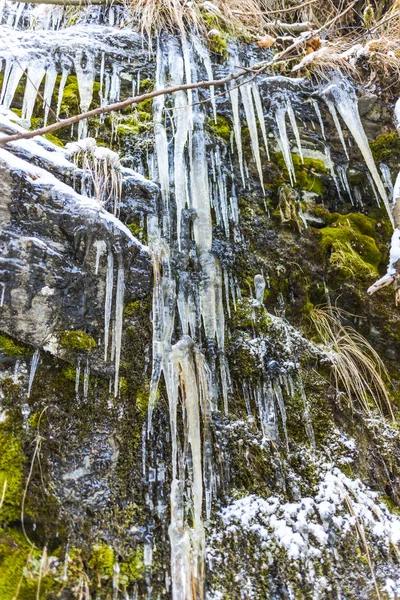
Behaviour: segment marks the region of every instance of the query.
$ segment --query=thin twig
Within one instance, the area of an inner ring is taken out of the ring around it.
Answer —
[[[279,14],[297,11],[298,10],[309,5],[314,4],[318,0],[308,0],[300,5],[276,10],[260,12],[248,12],[232,11],[234,14],[252,16],[266,15]]]

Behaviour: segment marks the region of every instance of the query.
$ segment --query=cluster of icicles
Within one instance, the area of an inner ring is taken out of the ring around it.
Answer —
[[[153,324],[153,359],[147,434],[150,439],[159,382],[163,374],[168,395],[172,446],[171,519],[170,528],[172,593],[174,600],[194,600],[204,597],[205,540],[203,511],[209,518],[216,481],[211,456],[211,414],[222,407],[227,414],[230,385],[229,369],[224,355],[225,313],[230,314],[230,302],[235,307],[240,294],[236,281],[220,264],[212,249],[213,235],[212,210],[227,239],[240,240],[239,217],[232,166],[232,151],[234,143],[242,180],[246,184],[247,166],[243,155],[241,133],[241,111],[246,118],[254,161],[264,191],[260,144],[264,144],[269,157],[268,136],[282,154],[292,183],[296,180],[286,121],[291,125],[300,159],[305,155],[289,94],[282,90],[271,103],[275,124],[274,132],[267,131],[260,85],[269,85],[267,76],[262,82],[250,81],[229,89],[232,111],[233,133],[231,149],[218,142],[210,153],[206,145],[205,119],[216,117],[216,97],[211,89],[210,105],[200,103],[198,91],[179,91],[173,94],[170,118],[166,120],[166,96],[159,96],[153,100],[155,155],[148,158],[149,175],[161,185],[162,214],[148,217],[147,230],[154,267]],[[26,68],[27,77],[21,117],[30,122],[37,97],[37,91],[44,79],[44,119],[46,123],[58,74],[62,77],[58,87],[57,115],[60,111],[69,69],[63,68],[58,72],[50,51],[38,61],[15,60],[7,49],[0,48],[4,76],[0,102],[9,107]],[[195,82],[203,71],[208,79],[213,79],[212,64],[208,51],[197,37],[176,39],[170,37],[159,41],[155,89]],[[352,90],[336,82],[326,89],[324,95],[346,154],[347,150],[338,115],[342,118],[360,149],[379,197],[391,215],[387,194],[375,164],[359,117],[356,98]],[[105,50],[80,48],[73,61],[79,89],[81,111],[87,110],[92,103],[94,79],[99,75],[101,103],[119,99],[120,73],[116,68],[111,74],[106,72]],[[281,383],[260,385],[254,391],[244,384],[243,392],[247,405],[254,399],[258,406],[263,434],[270,439],[276,438],[276,403],[285,427],[286,418]],[[116,366],[114,391],[118,391],[118,372],[123,324],[124,268],[121,259],[118,264],[112,351]],[[114,257],[110,251],[107,256],[104,337],[104,359],[108,360],[111,313],[113,301]],[[188,278],[191,235],[184,213],[188,207],[195,215],[192,225],[197,278]],[[326,163],[338,188],[350,192],[345,170],[335,173],[327,144],[325,150]],[[257,302],[262,302],[265,281],[259,274],[256,289]],[[235,70],[240,63],[237,51],[231,50],[230,67]],[[320,108],[317,101],[312,100],[323,136],[325,137]],[[106,247],[100,240],[97,249],[96,271]],[[82,123],[77,137],[83,141],[87,135],[87,125]],[[20,17],[17,9],[9,23],[7,27],[16,27]],[[173,273],[174,258],[181,264],[187,263],[178,273]],[[293,384],[281,381],[292,394]],[[181,445],[178,435],[182,429],[185,440]],[[311,423],[307,432],[313,442]],[[173,123],[172,134],[166,123]],[[202,330],[206,341],[198,338]],[[181,337],[174,344],[178,331]],[[20,32],[19,44],[24,42]]]

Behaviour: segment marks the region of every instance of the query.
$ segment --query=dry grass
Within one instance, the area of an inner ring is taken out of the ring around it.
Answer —
[[[160,31],[164,29],[184,32],[192,28],[204,33],[216,27],[230,31],[251,29],[262,30],[264,21],[264,16],[258,13],[264,8],[261,0],[217,0],[213,2],[178,0],[131,0],[129,5],[139,22],[141,30],[149,36],[155,31]]]
[[[389,378],[384,364],[377,353],[363,336],[355,330],[342,324],[340,318],[341,314],[338,310],[317,308],[312,311],[311,319],[321,341],[321,348],[331,363],[336,389],[343,388],[351,405],[355,400],[369,417],[373,414],[371,407],[375,406],[382,415],[389,412],[394,422],[395,419],[392,410],[390,399],[385,382]]]

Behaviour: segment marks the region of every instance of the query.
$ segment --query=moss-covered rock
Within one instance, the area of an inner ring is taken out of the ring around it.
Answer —
[[[65,349],[68,350],[80,352],[89,352],[93,350],[97,345],[94,339],[89,335],[85,332],[81,330],[65,330],[67,331],[60,332],[58,337],[60,345]]]

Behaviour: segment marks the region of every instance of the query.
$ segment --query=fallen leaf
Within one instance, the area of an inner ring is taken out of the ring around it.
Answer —
[[[257,46],[261,48],[269,48],[275,44],[276,40],[277,39],[269,35],[266,35],[262,37],[257,41]]]

